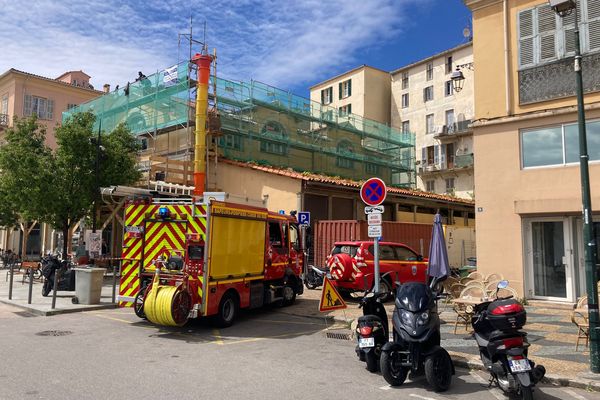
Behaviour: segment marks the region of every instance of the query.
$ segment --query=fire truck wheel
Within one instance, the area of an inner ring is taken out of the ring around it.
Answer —
[[[296,296],[296,290],[295,290],[293,285],[291,284],[294,282],[287,282],[283,287],[282,292],[283,299],[281,303],[282,306],[287,306],[291,305],[295,302]]]
[[[224,294],[219,305],[218,312],[216,318],[217,326],[221,328],[225,328],[231,326],[237,314],[239,306],[237,295],[233,292],[229,291]]]

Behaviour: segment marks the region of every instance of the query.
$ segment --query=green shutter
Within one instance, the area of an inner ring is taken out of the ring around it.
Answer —
[[[339,99],[343,99],[342,98],[343,85],[341,81],[339,84]]]

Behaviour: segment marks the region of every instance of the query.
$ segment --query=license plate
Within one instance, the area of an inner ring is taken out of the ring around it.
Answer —
[[[520,359],[516,360],[513,359],[509,360],[509,365],[512,373],[529,371],[531,370],[531,366],[528,360],[526,359]]]
[[[375,341],[373,337],[369,337],[371,338],[359,338],[359,347],[361,348],[370,347],[374,347],[375,345]]]

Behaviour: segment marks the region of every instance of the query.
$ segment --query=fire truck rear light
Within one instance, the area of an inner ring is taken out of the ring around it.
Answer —
[[[362,337],[370,336],[372,332],[372,327],[368,326],[362,326],[364,327],[360,327],[359,330],[360,333]]]

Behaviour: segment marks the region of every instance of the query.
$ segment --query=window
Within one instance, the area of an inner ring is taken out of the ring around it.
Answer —
[[[423,89],[423,101],[425,102],[433,100],[433,86],[429,86]]]
[[[394,248],[388,245],[380,245],[379,248],[379,260],[395,260],[396,258],[394,250]],[[374,246],[370,245],[368,250],[370,254],[375,254],[374,251]]]
[[[402,124],[402,132],[405,133],[410,133],[410,121],[403,121]]]
[[[230,149],[239,150],[241,151],[243,149],[242,142],[242,137],[232,134],[225,134],[219,138],[219,146]]]
[[[67,106],[67,111],[72,109],[78,106],[76,105],[78,104],[71,103],[70,102]]]
[[[404,71],[406,72],[402,72],[402,89],[407,89],[409,86],[409,76],[408,71]]]
[[[453,61],[452,56],[448,56],[446,59],[446,65],[445,63],[446,69],[445,67],[446,73],[447,74],[452,73],[453,71]]]
[[[24,111],[25,116],[30,116],[35,114],[40,119],[49,120],[53,120],[53,115],[54,101],[52,100],[30,95],[25,95],[25,113]]]
[[[138,138],[139,144],[139,148],[142,152],[143,151],[148,149],[148,139],[146,138]]]
[[[322,112],[321,115],[323,120],[328,121],[333,121],[333,110],[327,110],[329,111]]]
[[[276,121],[267,121],[261,129],[261,134],[266,138],[260,141],[260,149],[262,152],[280,155],[287,155],[287,143],[282,141],[287,140],[287,135],[283,126],[283,125]],[[235,145],[235,141],[234,138],[232,144]]]
[[[328,88],[321,90],[321,103],[324,104],[330,104],[332,101],[333,97],[332,90],[333,89],[332,87],[328,87]]]
[[[427,181],[426,182],[426,191],[429,192],[435,192],[435,181],[433,180],[429,180]]]
[[[426,116],[426,133],[428,133],[429,134],[434,132],[434,114],[429,114],[427,115]]]
[[[452,108],[451,110],[447,110],[445,113],[445,122],[446,126],[450,129],[450,126],[453,126],[455,121],[455,116],[454,111]]]
[[[433,62],[429,62],[426,66],[426,77],[427,81],[432,80],[433,78]]]
[[[418,258],[417,254],[413,252],[413,251],[406,247],[399,246],[395,246],[394,248],[396,253],[397,260],[402,261],[416,261],[419,259]]]
[[[286,155],[287,153],[287,145],[280,143],[271,142],[265,141],[261,141],[260,144],[260,149],[262,152],[279,155]]]
[[[338,108],[338,115],[341,116],[346,116],[352,113],[351,104],[348,104],[344,106]]]
[[[445,82],[445,96],[447,97],[453,95],[453,91],[454,91],[453,87],[453,83],[452,80],[450,80]]]
[[[365,165],[365,172],[368,174],[374,175],[378,175],[379,173],[379,165],[372,163],[368,163],[368,161]]]
[[[269,222],[269,244],[275,248],[279,248],[283,247],[282,233],[281,232],[280,226],[278,222]]]
[[[0,114],[5,115],[9,114],[8,113],[8,95],[4,95],[1,100],[0,105]]]
[[[521,131],[521,156],[523,168],[579,163],[578,127],[577,124],[568,124],[559,126],[540,128],[533,130]],[[588,156],[590,161],[600,161],[600,121],[595,121],[586,123],[587,133]]]
[[[342,168],[346,168],[350,169],[353,168],[353,163],[354,149],[353,144],[346,140],[343,140],[338,144],[337,149],[336,166]]]
[[[425,167],[430,166],[437,167],[440,161],[440,146],[436,145],[432,146],[422,147],[422,157],[421,164]]]
[[[351,81],[350,79],[339,83],[339,99],[342,99],[351,96]]]
[[[445,180],[446,188],[446,192],[449,193],[453,193],[455,188],[455,179],[453,178],[446,178]]]
[[[407,93],[403,94],[402,95],[402,108],[406,108],[409,107],[409,94]]]
[[[519,55],[519,67],[526,67],[541,64],[573,55],[575,50],[575,40],[574,36],[575,22],[575,17],[574,13],[562,18],[557,15],[548,4],[542,4],[536,7],[524,10],[518,13],[517,21],[518,25]],[[579,0],[579,16],[582,53],[597,51],[600,50],[600,0]]]

